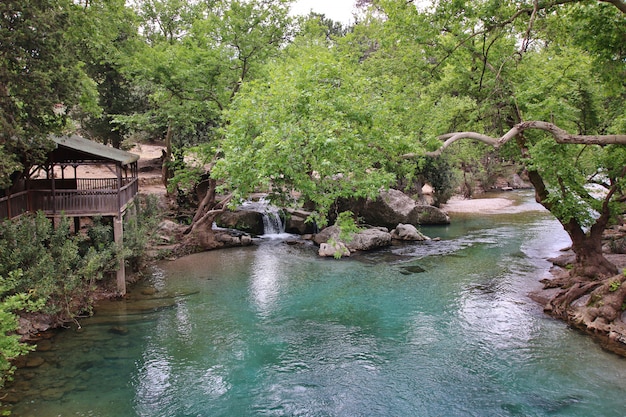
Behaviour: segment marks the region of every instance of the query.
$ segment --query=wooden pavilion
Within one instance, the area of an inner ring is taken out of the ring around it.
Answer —
[[[115,241],[121,243],[123,238],[123,216],[138,191],[138,170],[137,163],[139,156],[73,135],[62,137],[51,137],[56,145],[44,163],[33,167],[25,177],[15,181],[9,189],[0,191],[0,219],[10,219],[29,212],[43,211],[48,217],[68,216],[73,217],[76,231],[81,217],[101,216],[113,218]],[[122,261],[117,276],[118,290],[124,295],[126,291],[124,266]],[[110,175],[87,176],[85,168],[96,167],[109,171]]]

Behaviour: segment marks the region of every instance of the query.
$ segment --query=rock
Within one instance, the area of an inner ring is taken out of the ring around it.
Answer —
[[[158,229],[160,231],[171,233],[178,231],[181,227],[179,224],[173,221],[169,220],[164,220],[159,224]]]
[[[563,268],[567,268],[569,264],[570,265],[574,264],[576,260],[576,257],[574,253],[565,253],[557,257],[553,258],[549,258],[548,261],[554,264]]]
[[[355,234],[352,238],[352,240],[346,243],[347,248],[352,252],[359,251],[365,251],[390,246],[392,241],[391,234],[387,231],[376,228],[370,228],[372,229],[367,229]]]
[[[7,392],[3,392],[2,398],[2,402],[5,404],[16,404],[20,402],[21,398],[16,392],[10,391],[5,391]],[[1,413],[2,409],[0,409]],[[11,414],[6,414],[9,415]]]
[[[150,288],[145,288],[141,290],[141,293],[142,295],[151,296],[155,295],[157,292],[156,288],[152,287],[148,287]]]
[[[19,318],[19,327],[17,333],[21,335],[32,335],[44,332],[54,327],[53,317],[38,313],[33,315],[21,316]]]
[[[324,257],[336,257],[334,258],[349,257],[350,255],[350,250],[346,247],[344,243],[339,241],[332,241],[330,242],[321,244],[318,252],[319,256]]]
[[[339,239],[340,229],[336,226],[330,226],[325,228],[318,233],[313,236],[313,241],[318,245],[322,245],[320,244],[325,243],[331,238],[336,241],[340,240]]]
[[[418,203],[408,216],[407,223],[415,225],[433,225],[450,224],[450,217],[442,210],[436,207],[429,205],[419,205]]]
[[[351,252],[370,250],[392,245],[391,244],[391,234],[384,228],[374,228],[366,229],[354,234],[349,242],[341,242],[339,238],[340,230],[338,226],[331,226],[324,229],[313,237],[314,242],[321,246],[321,245],[330,241],[343,243],[346,248]]]
[[[126,335],[129,333],[129,329],[127,327],[121,326],[113,326],[107,331],[110,333],[118,335]]]
[[[365,223],[385,227],[392,229],[399,223],[416,225],[425,224],[449,224],[450,220],[447,214],[434,206],[418,204],[409,196],[398,190],[392,189],[386,191],[382,191],[377,199],[373,200],[367,200],[361,210],[358,210],[358,215],[362,217]]]
[[[410,224],[405,224],[400,223],[396,227],[391,233],[391,237],[396,240],[411,241],[421,241],[430,240],[430,238],[421,233],[416,227]]]
[[[418,265],[408,265],[410,266],[405,266],[400,268],[400,273],[404,275],[416,274],[417,273],[422,273],[426,271],[425,269]]]
[[[226,211],[218,216],[215,220],[216,224],[220,227],[239,230],[256,235],[261,235],[264,233],[263,218],[263,214],[259,212],[250,210],[239,210],[235,211]]]
[[[29,355],[26,360],[25,367],[28,368],[34,368],[39,367],[45,363],[45,360],[40,356],[31,356]]]
[[[61,399],[65,395],[65,391],[61,388],[48,388],[40,392],[40,396],[44,399],[49,401],[53,401]]]
[[[46,352],[52,350],[52,343],[49,339],[45,339],[37,342],[36,350],[40,352]]]
[[[532,188],[532,185],[523,180],[518,174],[514,174],[512,178],[511,184],[512,188],[517,189],[528,189]]]
[[[285,232],[294,234],[298,234],[302,235],[315,233],[317,226],[312,222],[308,222],[306,221],[312,213],[303,210],[289,209],[285,209],[287,214],[287,218],[285,226]]]

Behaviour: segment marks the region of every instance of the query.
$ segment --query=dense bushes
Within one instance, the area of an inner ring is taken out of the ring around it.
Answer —
[[[18,326],[16,312],[21,311],[39,312],[57,317],[61,321],[67,321],[91,308],[91,296],[97,282],[115,269],[119,250],[106,235],[107,227],[96,220],[87,234],[72,234],[68,219],[62,218],[55,225],[41,213],[33,216],[24,216],[16,220],[3,222],[0,226],[0,313],[2,320],[0,370],[4,371],[10,368],[9,360],[25,351],[26,347],[18,343],[17,336],[11,334]]]
[[[42,214],[24,216],[16,220],[0,222],[0,388],[11,370],[10,360],[29,350],[28,346],[19,342],[19,337],[15,333],[18,327],[18,313],[41,313],[54,317],[58,323],[76,319],[78,315],[91,313],[93,298],[99,282],[113,282],[105,279],[112,276],[119,266],[122,256],[135,271],[142,263],[147,243],[158,222],[156,198],[148,197],[144,199],[137,197],[135,210],[137,216],[126,216],[124,247],[119,247],[114,243],[112,225],[104,219],[96,218],[80,233],[72,233],[69,219],[61,218],[54,224]]]

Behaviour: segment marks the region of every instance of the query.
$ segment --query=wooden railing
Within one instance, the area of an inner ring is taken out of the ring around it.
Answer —
[[[28,211],[28,192],[24,191],[17,193],[10,195],[12,196],[0,198],[0,219],[16,217],[21,215]]]
[[[117,179],[80,179],[76,180],[77,189],[31,189],[0,198],[0,218],[9,218],[16,217],[26,212],[42,211],[49,215],[64,214],[71,215],[117,215],[132,199],[138,193],[138,182],[137,178],[124,179],[122,188],[117,192]]]

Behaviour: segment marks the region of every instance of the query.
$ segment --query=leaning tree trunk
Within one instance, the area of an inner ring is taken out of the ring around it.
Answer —
[[[604,256],[602,249],[602,233],[604,227],[598,228],[596,223],[589,233],[585,233],[578,224],[570,225],[564,225],[564,227],[572,239],[572,249],[576,256],[576,262],[571,272],[572,275],[586,278],[594,280],[607,277],[612,276],[618,273],[617,267]]]
[[[233,195],[227,196],[218,201],[216,193],[217,182],[213,179],[209,179],[209,187],[205,196],[201,202],[198,208],[190,226],[185,230],[185,246],[194,246],[206,250],[212,249],[223,245],[212,228],[213,223],[217,217],[227,209],[227,205]]]
[[[570,237],[572,241],[572,249],[576,256],[576,261],[574,267],[571,271],[571,276],[592,280],[603,278],[615,275],[618,271],[616,266],[605,257],[602,250],[602,236],[610,218],[610,211],[608,207],[608,200],[606,200],[602,211],[587,234],[581,225],[573,218],[566,222],[559,220]],[[552,204],[548,199],[548,191],[538,171],[529,171],[529,178],[535,189],[535,193],[536,201],[552,212]]]

